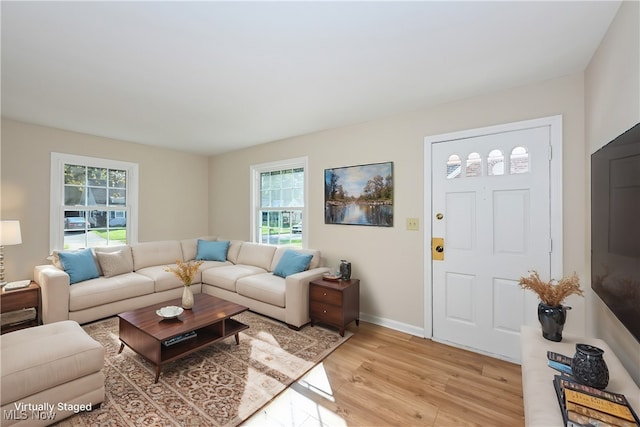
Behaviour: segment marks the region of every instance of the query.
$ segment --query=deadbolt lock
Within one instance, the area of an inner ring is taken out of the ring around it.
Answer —
[[[444,216],[442,213],[438,213],[437,212],[436,217],[438,220],[442,220]]]
[[[435,261],[440,261],[444,260],[444,239],[435,237],[433,238],[432,239],[432,259]]]

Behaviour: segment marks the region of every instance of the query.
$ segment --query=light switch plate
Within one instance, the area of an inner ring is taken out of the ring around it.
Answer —
[[[416,231],[420,230],[419,229],[419,219],[417,218],[407,218],[407,224],[406,226],[407,230]]]

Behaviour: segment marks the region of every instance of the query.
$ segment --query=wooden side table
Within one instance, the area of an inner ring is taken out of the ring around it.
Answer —
[[[354,320],[359,326],[359,279],[353,279],[346,281],[330,281],[319,279],[310,282],[310,309],[311,325],[313,326],[316,322],[325,324],[339,328],[340,335],[344,336],[345,327]]]
[[[32,308],[35,309],[35,318],[24,321],[16,324],[2,325],[1,329],[1,333],[10,332],[28,327],[40,325],[41,321],[40,298],[40,288],[38,284],[32,281],[28,287],[12,290],[5,290],[3,287],[0,297],[0,312],[4,314],[13,311]]]

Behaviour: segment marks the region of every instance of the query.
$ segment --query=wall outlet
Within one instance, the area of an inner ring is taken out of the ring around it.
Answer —
[[[416,231],[420,230],[419,229],[419,219],[417,218],[407,218],[407,222],[406,227],[407,230]]]

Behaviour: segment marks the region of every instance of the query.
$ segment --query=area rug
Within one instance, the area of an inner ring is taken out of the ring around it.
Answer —
[[[240,344],[236,345],[234,337],[230,337],[181,359],[163,366],[159,381],[154,384],[155,367],[127,347],[119,355],[118,322],[116,317],[85,325],[86,332],[103,345],[106,351],[104,368],[106,397],[101,407],[90,412],[80,413],[62,421],[59,426],[68,426],[235,426],[248,418],[289,385],[301,377],[352,335],[348,330],[342,338],[336,331],[316,326],[294,331],[283,324],[251,312],[245,312],[233,317],[251,327],[240,333]]]

